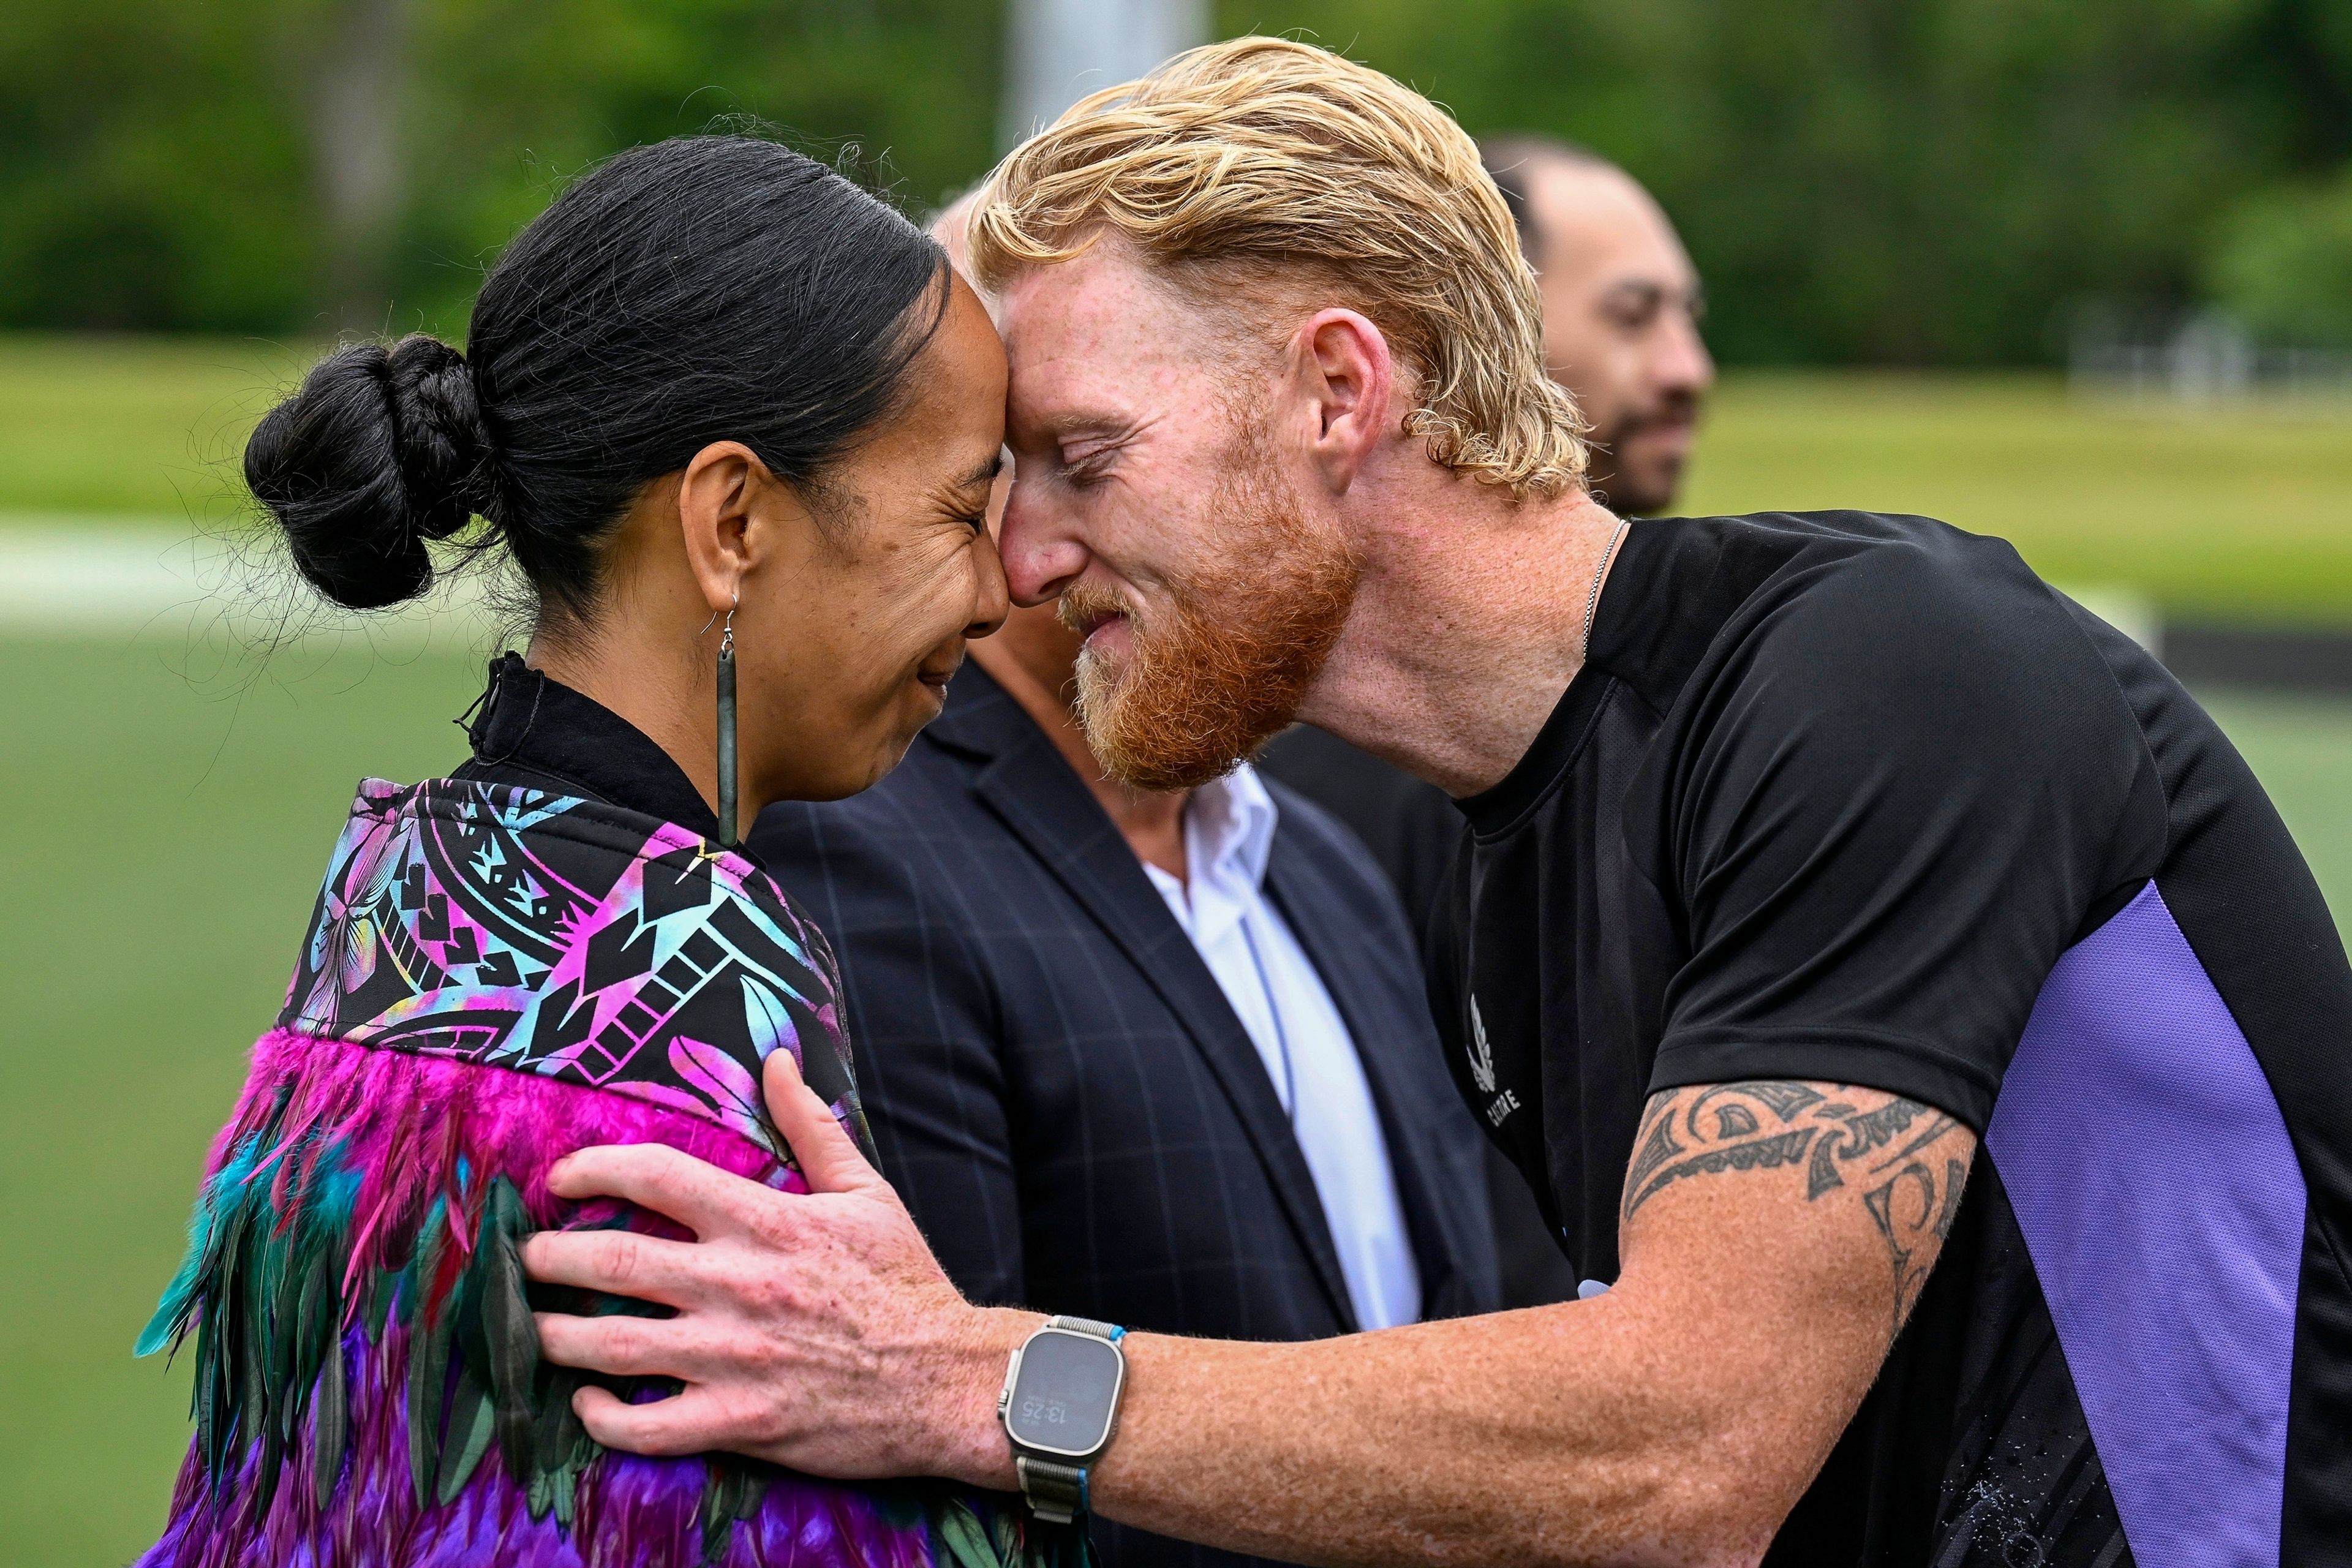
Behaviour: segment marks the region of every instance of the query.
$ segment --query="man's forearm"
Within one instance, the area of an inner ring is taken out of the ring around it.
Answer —
[[[1095,1510],[1127,1524],[1231,1549],[1308,1563],[1562,1563],[1753,1560],[1819,1456],[1760,1466],[1723,1462],[1744,1447],[1741,1411],[1711,1408],[1676,1371],[1656,1367],[1665,1342],[1638,1304],[1603,1296],[1599,1300],[1306,1343],[1254,1344],[1129,1335],[1129,1380],[1118,1436],[1092,1480]],[[1011,1483],[1001,1429],[961,1447],[963,1479],[1000,1487]],[[974,1368],[1003,1359],[993,1342],[975,1351]],[[991,1330],[1016,1344],[1026,1325],[1009,1321]]]
[[[1756,1563],[1854,1412],[1949,1228],[1975,1140],[1947,1116],[1882,1092],[1832,1085],[1749,1083],[1666,1091],[1654,1098],[1627,1186],[1622,1275],[1595,1300],[1285,1346],[1129,1336],[1130,1380],[1118,1435],[1093,1478],[1097,1511],[1152,1530],[1304,1563]],[[523,1249],[534,1279],[662,1302],[675,1317],[539,1315],[542,1349],[551,1361],[625,1376],[674,1376],[686,1385],[675,1398],[632,1405],[591,1384],[574,1404],[596,1441],[654,1455],[732,1449],[815,1474],[852,1479],[926,1473],[1009,1488],[1013,1467],[994,1408],[1009,1354],[1042,1321],[1034,1313],[975,1308],[956,1294],[900,1203],[778,1051],[767,1066],[769,1108],[799,1159],[810,1193],[781,1194],[656,1145],[583,1151],[550,1173],[550,1190],[565,1198],[620,1197],[671,1216],[697,1236],[691,1244],[606,1231],[539,1234]]]
[[[1095,1506],[1108,1517],[1165,1533],[1301,1562],[1735,1563],[1757,1561],[1858,1405],[1932,1261],[1958,1200],[1974,1139],[1948,1118],[1895,1096],[1829,1085],[1755,1084],[1671,1091],[1653,1100],[1645,1150],[1626,1193],[1628,1254],[1618,1287],[1594,1300],[1303,1344],[1249,1345],[1129,1336],[1131,1379],[1120,1431],[1096,1476]]]

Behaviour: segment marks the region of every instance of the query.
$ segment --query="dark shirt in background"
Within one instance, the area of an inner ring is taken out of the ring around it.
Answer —
[[[1255,762],[1260,772],[1290,786],[1336,816],[1362,840],[1396,889],[1416,937],[1426,950],[1444,892],[1468,831],[1464,816],[1445,792],[1318,728],[1299,724],[1275,740]],[[1486,1173],[1495,1220],[1505,1308],[1520,1308],[1575,1299],[1579,1278],[1555,1242],[1517,1169],[1491,1144],[1486,1148]]]

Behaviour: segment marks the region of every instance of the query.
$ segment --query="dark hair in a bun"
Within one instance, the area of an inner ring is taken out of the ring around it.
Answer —
[[[312,369],[300,392],[268,415],[248,442],[245,459],[247,485],[285,530],[302,574],[322,594],[349,607],[365,609],[392,605],[423,593],[434,576],[425,542],[447,538],[491,504],[490,446],[466,363],[456,349],[420,334],[386,348],[376,343],[346,344]]]
[[[247,486],[283,528],[302,574],[327,597],[353,609],[389,606],[425,592],[435,573],[427,545],[487,517],[539,595],[542,620],[583,618],[601,592],[605,542],[642,487],[716,440],[741,440],[782,479],[815,493],[825,468],[898,404],[906,371],[933,334],[948,303],[945,254],[906,218],[822,164],[772,142],[735,135],[680,139],[623,153],[577,182],[516,238],[489,273],[474,309],[466,353],[425,335],[336,349],[257,427],[245,451]]]

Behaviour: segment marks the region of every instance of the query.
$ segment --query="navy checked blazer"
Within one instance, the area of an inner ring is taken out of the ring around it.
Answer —
[[[884,1165],[950,1276],[973,1300],[1091,1317],[1158,1332],[1265,1341],[1322,1338],[1357,1326],[1313,1181],[1255,1045],[1122,836],[1051,740],[984,671],[969,662],[951,684],[948,706],[885,782],[845,802],[772,805],[756,823],[750,847],[828,934],[841,963],[859,1087]],[[1430,1318],[1495,1310],[1500,1289],[1481,1137],[1443,1065],[1414,952],[1394,894],[1360,844],[1306,798],[1269,780],[1279,807],[1265,886],[1349,1025],[1379,1110]],[[1255,1561],[1096,1521],[1105,1568],[1243,1563]]]

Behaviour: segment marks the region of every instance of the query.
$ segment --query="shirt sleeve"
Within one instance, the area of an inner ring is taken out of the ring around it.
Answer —
[[[1979,564],[1967,571],[1917,550],[1891,550],[1790,581],[1719,639],[1685,697],[1696,705],[1683,743],[1662,755],[1669,807],[1654,863],[1687,922],[1688,960],[1671,981],[1652,1089],[1735,1080],[1801,1079],[1857,1083],[1935,1105],[1981,1132],[2036,997],[2059,955],[2131,860],[2117,846],[2144,841],[2151,807],[2159,844],[2163,814],[2145,745],[2111,676],[2065,605],[1992,542],[1971,542]]]

